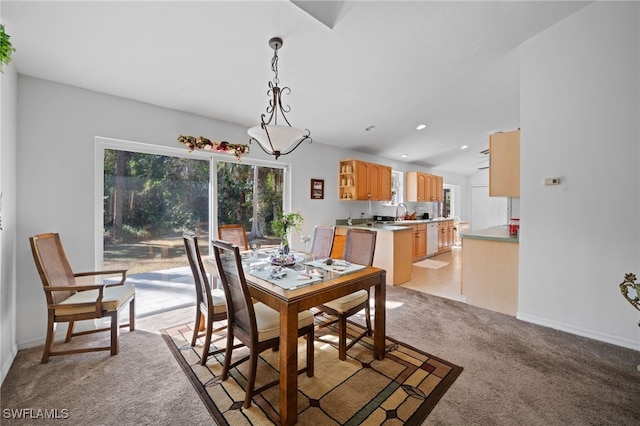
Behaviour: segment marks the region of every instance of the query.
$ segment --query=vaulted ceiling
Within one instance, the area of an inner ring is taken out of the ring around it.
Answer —
[[[277,1],[106,1],[1,1],[0,14],[16,50],[13,61],[19,73],[252,127],[257,124],[268,103],[267,84],[272,79],[270,37],[281,36],[285,42],[279,53],[279,79],[292,90],[283,100],[292,107],[288,117],[294,126],[309,129],[314,141],[428,167],[434,171],[470,175],[489,161],[480,152],[487,148],[490,132],[519,128],[519,44],[590,3],[577,1],[461,1],[447,2],[425,1]],[[425,130],[415,130],[418,124],[426,124]]]

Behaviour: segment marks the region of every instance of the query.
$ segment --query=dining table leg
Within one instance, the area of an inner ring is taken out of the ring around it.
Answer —
[[[298,358],[297,352],[298,336],[298,310],[297,304],[283,304],[280,311],[280,361],[279,365],[280,371],[279,396],[280,420],[280,425],[294,425],[297,421],[297,394],[298,386],[297,382]]]
[[[375,287],[375,292],[374,297],[375,303],[374,326],[374,357],[379,360],[384,359],[385,353],[386,320],[386,277],[384,273],[380,277],[380,282]]]

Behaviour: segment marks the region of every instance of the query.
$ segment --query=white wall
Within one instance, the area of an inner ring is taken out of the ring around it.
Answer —
[[[521,209],[519,318],[640,350],[639,313],[621,296],[619,286],[626,272],[640,273],[640,196],[639,192],[640,140],[639,35],[640,12],[638,2],[595,2],[525,43],[521,48]],[[544,177],[561,177],[562,185],[544,186]]]
[[[18,192],[23,195],[17,200],[20,219],[17,237],[18,317],[17,341],[19,348],[43,344],[46,325],[45,299],[28,244],[28,237],[43,232],[59,232],[72,267],[76,271],[93,269],[96,243],[95,227],[102,225],[95,213],[94,172],[95,136],[181,148],[176,138],[181,134],[200,135],[213,139],[244,143],[248,141],[245,127],[154,106],[21,75],[18,80]],[[326,146],[317,141],[311,144],[304,144],[291,154],[279,159],[280,163],[291,163],[293,211],[299,211],[305,219],[303,232],[310,234],[315,224],[333,224],[336,218],[346,218],[349,213],[368,212],[368,202],[341,202],[337,195],[338,162],[345,157],[381,163],[379,158]],[[325,200],[310,200],[310,178],[325,179]],[[248,158],[271,159],[255,145]],[[397,170],[405,171],[406,163],[383,162]],[[382,209],[380,201],[371,204],[374,210]],[[298,238],[292,238],[293,247],[301,244]]]
[[[17,194],[16,185],[16,163],[17,123],[16,118],[18,77],[13,64],[3,67],[4,73],[0,75],[0,192],[2,196],[0,212],[3,229],[0,234],[0,382],[3,381],[17,352],[16,335],[16,231],[17,224],[16,203]]]

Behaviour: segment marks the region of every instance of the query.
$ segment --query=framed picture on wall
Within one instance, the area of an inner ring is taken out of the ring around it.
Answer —
[[[324,197],[324,180],[320,179],[311,179],[311,184],[310,195],[311,199],[323,199]]]

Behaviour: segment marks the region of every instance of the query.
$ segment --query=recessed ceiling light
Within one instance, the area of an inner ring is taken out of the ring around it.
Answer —
[[[374,127],[376,126],[371,125],[367,127],[366,126],[365,131],[370,131],[376,128]]]
[[[419,124],[416,128],[416,130],[422,130],[427,127],[426,126],[425,124]]]
[[[462,150],[464,150],[468,148],[468,145],[464,145],[459,148]]]
[[[407,158],[408,156],[408,154],[403,154],[402,153],[401,158]]]

